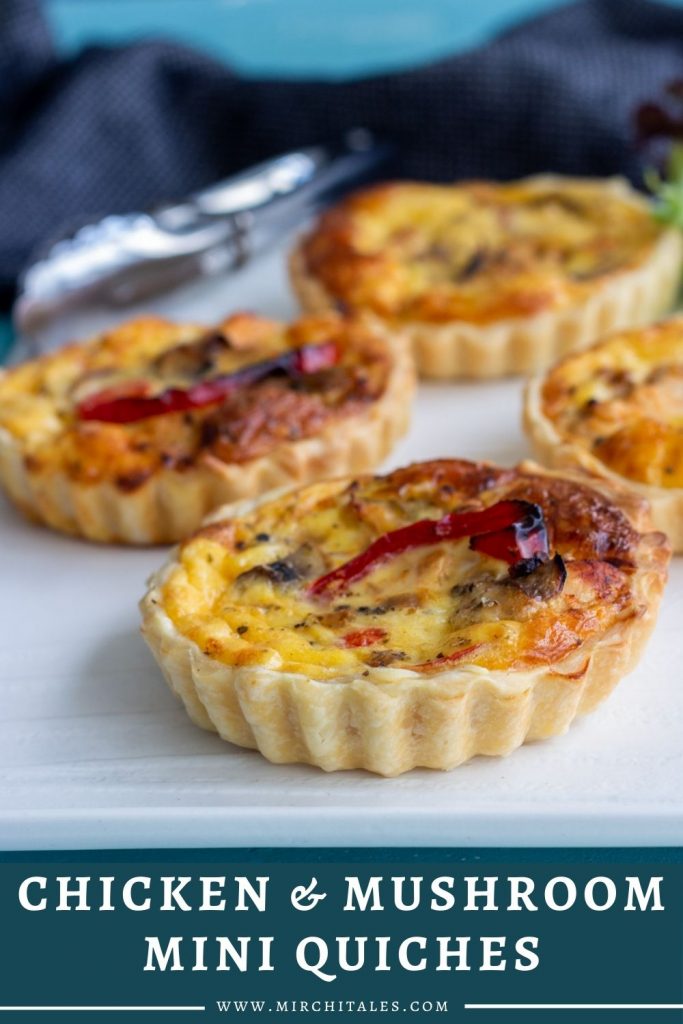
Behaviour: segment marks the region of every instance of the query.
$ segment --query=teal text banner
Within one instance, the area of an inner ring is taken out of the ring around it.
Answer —
[[[440,1021],[467,1024],[647,1024],[683,1021],[683,851],[357,850],[314,851],[238,850],[3,854],[0,858],[0,926],[2,930],[0,1022],[99,1021],[278,1022],[309,1020]]]

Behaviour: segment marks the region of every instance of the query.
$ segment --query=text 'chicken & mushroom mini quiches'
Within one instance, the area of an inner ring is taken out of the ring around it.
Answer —
[[[143,632],[168,681],[196,723],[241,746],[257,748],[273,762],[308,762],[328,770],[362,768],[390,777],[418,766],[448,770],[477,754],[506,755],[526,741],[563,733],[575,716],[593,709],[635,664],[655,621],[671,552],[663,534],[650,532],[646,505],[629,496],[543,470],[529,462],[508,470],[485,464],[451,460],[417,464],[385,476],[348,478],[321,483],[222,510],[172,554],[170,562],[153,578],[142,604]]]
[[[366,471],[375,467],[407,427],[414,388],[412,358],[407,345],[388,344],[376,327],[332,314],[303,317],[289,327],[251,314],[236,314],[212,329],[151,318],[132,321],[84,344],[74,344],[0,375],[0,481],[13,501],[31,517],[62,531],[100,541],[151,543],[175,541],[198,527],[207,512],[223,502],[254,497],[274,487],[308,482],[324,475]]]
[[[564,358],[545,375],[530,382],[525,399],[525,425],[539,458],[549,466],[584,469],[616,484],[630,487],[650,503],[654,525],[668,535],[675,551],[683,552],[683,318],[676,317],[644,329],[613,334],[586,350]]]
[[[683,244],[679,230],[656,223],[647,200],[620,179],[591,180],[545,175],[505,184],[477,181],[447,186],[402,181],[360,191],[326,212],[294,251],[291,261],[292,282],[305,309],[365,309],[412,340],[419,372],[428,377],[490,377],[541,370],[565,352],[588,344],[608,329],[642,324],[654,319],[672,305],[680,278]]]

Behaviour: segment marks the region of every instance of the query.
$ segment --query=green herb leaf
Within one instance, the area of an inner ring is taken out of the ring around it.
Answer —
[[[674,143],[671,148],[664,179],[654,168],[649,168],[645,171],[644,180],[647,187],[654,197],[653,214],[658,221],[683,228],[683,143]]]

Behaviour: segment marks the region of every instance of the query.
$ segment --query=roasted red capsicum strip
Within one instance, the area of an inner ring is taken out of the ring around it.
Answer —
[[[339,358],[339,351],[334,341],[304,346],[247,366],[234,372],[201,381],[187,388],[169,388],[155,395],[138,394],[145,382],[135,382],[122,394],[112,396],[112,388],[99,392],[84,399],[76,408],[80,420],[95,420],[113,423],[129,423],[168,413],[187,411],[218,403],[239,389],[279,373],[295,378],[318,372],[336,364]]]
[[[352,648],[359,647],[366,647],[387,639],[387,634],[385,630],[380,628],[368,628],[360,630],[354,631],[344,635],[343,640],[344,646]]]
[[[549,558],[548,536],[542,509],[537,505],[521,500],[504,500],[482,510],[459,513],[449,513],[437,520],[425,519],[384,534],[375,540],[364,552],[309,584],[308,593],[314,597],[324,597],[330,593],[343,591],[367,574],[380,563],[413,549],[446,541],[470,537],[470,548],[506,562],[510,565],[510,575],[524,575]]]
[[[482,644],[476,644],[461,648],[449,654],[441,656],[419,664],[401,666],[409,669],[413,671],[420,671],[427,672],[438,668],[442,669],[450,665],[455,664],[481,648]]]

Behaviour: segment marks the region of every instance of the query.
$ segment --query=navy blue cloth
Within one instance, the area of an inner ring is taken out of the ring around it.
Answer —
[[[519,26],[479,49],[409,71],[344,82],[246,79],[204,55],[170,42],[158,41],[122,47],[93,47],[66,61],[57,58],[37,0],[0,0],[0,291],[7,301],[15,278],[35,245],[73,220],[144,207],[182,194],[281,150],[339,136],[345,129],[362,124],[397,142],[396,175],[441,180],[473,176],[504,178],[542,170],[599,175],[621,172],[638,181],[642,171],[634,143],[634,111],[641,102],[657,95],[669,80],[683,77],[683,10],[649,0],[581,0]],[[453,4],[453,17],[463,16],[460,6]]]

